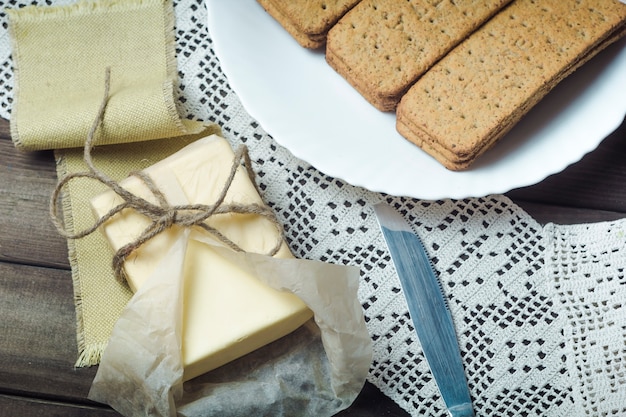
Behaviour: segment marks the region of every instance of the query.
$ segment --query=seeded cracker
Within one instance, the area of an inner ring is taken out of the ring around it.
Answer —
[[[361,0],[258,0],[264,9],[287,30],[296,41],[303,47],[313,49],[319,48],[325,44],[328,30],[349,10]]]
[[[601,50],[626,34],[626,5],[616,0],[517,0],[494,17],[427,72],[403,97],[397,109],[397,129],[405,137],[422,148],[451,170],[465,170],[484,152],[491,147],[501,138],[542,98],[562,80]]]
[[[326,49],[326,61],[373,105],[381,111],[390,111],[395,109],[402,96],[415,81],[437,61],[483,23],[508,4],[510,0],[363,0],[349,12],[329,31]]]

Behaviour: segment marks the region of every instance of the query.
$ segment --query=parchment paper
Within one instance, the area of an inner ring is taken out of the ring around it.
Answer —
[[[221,245],[202,232],[184,230],[154,273],[132,298],[114,328],[89,394],[90,399],[108,404],[125,416],[293,416],[330,416],[349,406],[360,392],[368,372],[372,356],[371,341],[365,325],[362,309],[357,297],[359,268],[300,259],[280,259],[252,253],[235,252]],[[188,238],[216,247],[220,254],[249,271],[274,288],[292,292],[301,298],[314,313],[314,318],[296,331],[246,356],[183,384],[181,345],[183,279],[181,275]]]

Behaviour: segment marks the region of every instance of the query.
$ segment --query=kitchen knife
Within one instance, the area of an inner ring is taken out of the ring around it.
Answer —
[[[390,206],[381,203],[374,206],[380,227],[389,249],[401,283],[409,309],[410,315],[429,366],[450,416],[459,417],[474,416],[471,400],[452,319],[437,276],[421,241],[404,218]]]

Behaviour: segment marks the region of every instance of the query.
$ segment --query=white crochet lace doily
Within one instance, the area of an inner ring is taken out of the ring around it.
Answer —
[[[374,345],[374,358],[368,380],[412,415],[445,416],[446,411],[424,359],[408,315],[406,302],[370,205],[385,199],[407,217],[425,242],[450,301],[475,409],[480,416],[586,416],[626,414],[626,255],[625,222],[569,226],[549,225],[542,227],[503,195],[455,201],[424,201],[376,194],[330,177],[294,157],[277,143],[246,113],[221,70],[206,25],[206,8],[201,0],[176,1],[180,110],[185,117],[220,123],[225,136],[233,143],[245,142],[249,147],[264,197],[283,221],[291,248],[297,256],[360,267],[362,279],[359,295]],[[0,117],[10,118],[13,83],[6,15],[2,9],[0,19]],[[29,4],[68,4],[69,0],[4,0],[4,7],[19,7]]]

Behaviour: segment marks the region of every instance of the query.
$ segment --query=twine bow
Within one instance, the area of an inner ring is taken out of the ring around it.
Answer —
[[[117,250],[112,261],[114,275],[121,282],[125,282],[126,278],[123,267],[126,259],[136,250],[155,236],[175,225],[187,228],[196,227],[209,233],[227,246],[236,251],[244,250],[215,228],[207,224],[206,220],[217,214],[253,214],[265,217],[276,227],[278,234],[276,244],[266,255],[274,256],[281,247],[283,240],[283,227],[269,207],[258,204],[225,204],[224,200],[238,169],[242,162],[251,181],[256,188],[255,176],[246,146],[242,145],[235,152],[230,172],[219,195],[214,204],[170,205],[165,196],[148,175],[142,172],[134,172],[130,174],[139,178],[147,187],[158,203],[153,203],[130,192],[95,167],[91,154],[95,134],[102,120],[109,97],[110,81],[110,69],[107,68],[105,76],[105,93],[96,117],[88,133],[84,147],[83,158],[90,171],[67,174],[59,180],[51,198],[50,209],[51,219],[59,233],[69,239],[79,239],[91,234],[112,217],[126,209],[132,209],[148,218],[151,222],[136,239]],[[86,229],[78,232],[71,232],[67,230],[58,212],[60,198],[63,187],[71,181],[78,178],[87,178],[95,180],[105,185],[121,197],[123,202],[112,209]]]

